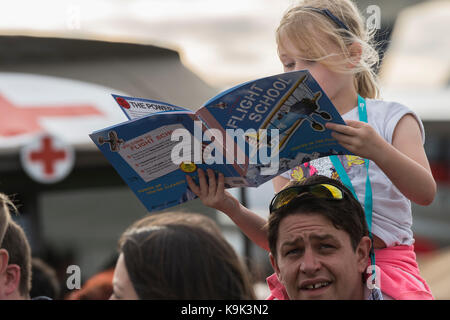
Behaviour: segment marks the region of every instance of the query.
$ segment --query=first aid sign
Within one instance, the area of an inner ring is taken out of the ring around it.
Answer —
[[[72,170],[74,163],[74,152],[72,147],[53,135],[46,134],[42,134],[37,136],[21,149],[21,162],[24,169],[29,176],[34,180],[41,183],[55,183],[64,179]]]

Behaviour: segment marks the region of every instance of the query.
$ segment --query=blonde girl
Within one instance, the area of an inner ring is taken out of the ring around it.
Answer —
[[[371,217],[369,223],[373,236],[373,245],[375,249],[376,264],[380,269],[381,290],[388,299],[432,299],[431,290],[420,276],[413,248],[411,201],[421,205],[429,205],[433,200],[437,189],[423,146],[424,140],[424,129],[421,121],[410,109],[400,104],[381,100],[373,67],[378,63],[378,54],[372,47],[370,34],[366,31],[362,17],[354,3],[349,0],[305,0],[285,13],[276,32],[279,57],[286,72],[307,69],[319,83],[345,121],[346,125],[327,124],[327,128],[334,131],[332,135],[355,156],[341,156],[337,158],[321,158],[304,165],[299,166],[273,179],[275,193],[279,191],[292,179],[305,179],[311,172],[339,179],[352,189],[355,195]],[[212,172],[208,172],[210,185],[206,185],[206,179],[200,179],[200,187],[196,186],[191,179],[187,178],[191,188],[202,200],[204,204],[224,212],[257,244],[267,250],[267,241],[264,227],[265,221],[244,207],[223,189],[223,177],[219,176],[217,186]],[[271,287],[279,285],[273,276],[269,280]]]

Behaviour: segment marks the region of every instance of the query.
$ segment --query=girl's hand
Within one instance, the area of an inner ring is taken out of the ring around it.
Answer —
[[[340,144],[351,152],[363,158],[374,160],[382,151],[383,147],[387,142],[368,124],[364,122],[352,120],[345,121],[347,125],[341,125],[333,123],[326,123],[327,128],[334,131],[331,134]]]
[[[326,127],[335,131],[331,134],[340,143],[350,151],[359,156],[374,161],[377,165],[405,197],[420,205],[429,205],[433,200],[436,194],[436,183],[433,177],[431,170],[423,145],[421,128],[419,124],[414,116],[407,114],[400,119],[396,126],[392,139],[392,145],[386,141],[369,125],[363,122],[350,120],[346,121],[347,126],[327,123]]]
[[[232,196],[229,192],[225,191],[223,174],[219,173],[217,182],[213,170],[209,169],[207,171],[209,183],[206,180],[206,176],[203,170],[199,169],[198,171],[199,179],[199,185],[196,184],[190,176],[186,176],[187,183],[193,192],[200,198],[204,205],[221,211],[228,215],[236,225],[253,241],[262,248],[269,251],[267,235],[265,227],[266,223],[265,219],[241,205],[237,199]]]
[[[209,184],[206,180],[205,172],[200,168],[198,171],[199,181],[199,186],[195,183],[191,177],[187,175],[186,178],[188,185],[193,192],[199,197],[204,205],[221,211],[227,214],[233,213],[239,209],[240,204],[238,200],[232,196],[229,192],[225,191],[224,182],[224,174],[219,173],[217,182],[213,170],[207,169]]]

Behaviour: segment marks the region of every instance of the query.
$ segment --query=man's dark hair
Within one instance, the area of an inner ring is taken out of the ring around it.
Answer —
[[[16,222],[11,219],[9,223],[3,240],[2,247],[8,251],[9,257],[8,265],[14,264],[18,265],[21,271],[20,275],[19,292],[22,296],[28,297],[31,287],[31,251],[30,246],[24,231]]]
[[[122,236],[119,244],[130,279],[136,292],[140,299],[171,299],[182,300],[187,299],[238,300],[255,299],[247,270],[241,262],[232,247],[220,236],[213,234],[202,227],[190,225],[186,223],[170,223],[165,225],[134,228],[128,229]]]
[[[356,200],[351,192],[339,181],[324,176],[316,175],[299,182],[295,181],[290,182],[285,188],[301,185],[322,184],[330,184],[338,187],[344,191],[344,199],[340,200],[331,200],[321,199],[307,193],[303,193],[292,200],[286,205],[275,211],[270,214],[267,225],[269,248],[272,253],[276,258],[276,248],[278,237],[278,232],[281,221],[289,215],[298,214],[318,214],[324,217],[332,223],[335,228],[345,231],[349,235],[353,250],[355,251],[362,237],[368,234],[368,228],[363,209],[360,203]]]

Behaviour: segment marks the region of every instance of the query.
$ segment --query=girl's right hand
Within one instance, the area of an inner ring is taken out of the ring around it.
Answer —
[[[206,180],[205,172],[201,169],[198,169],[199,185],[196,184],[191,177],[187,175],[186,178],[188,185],[193,192],[199,197],[204,205],[221,211],[229,215],[239,210],[240,204],[238,200],[225,190],[224,181],[224,174],[219,173],[217,182],[213,170],[207,169],[209,184]]]
[[[219,173],[217,180],[212,169],[207,170],[209,185],[206,179],[205,171],[198,169],[199,185],[196,184],[190,176],[186,176],[187,183],[192,191],[200,198],[204,205],[222,211],[253,241],[262,248],[269,251],[267,236],[267,233],[265,228],[266,220],[243,206],[238,200],[225,190],[224,181],[224,175]]]

